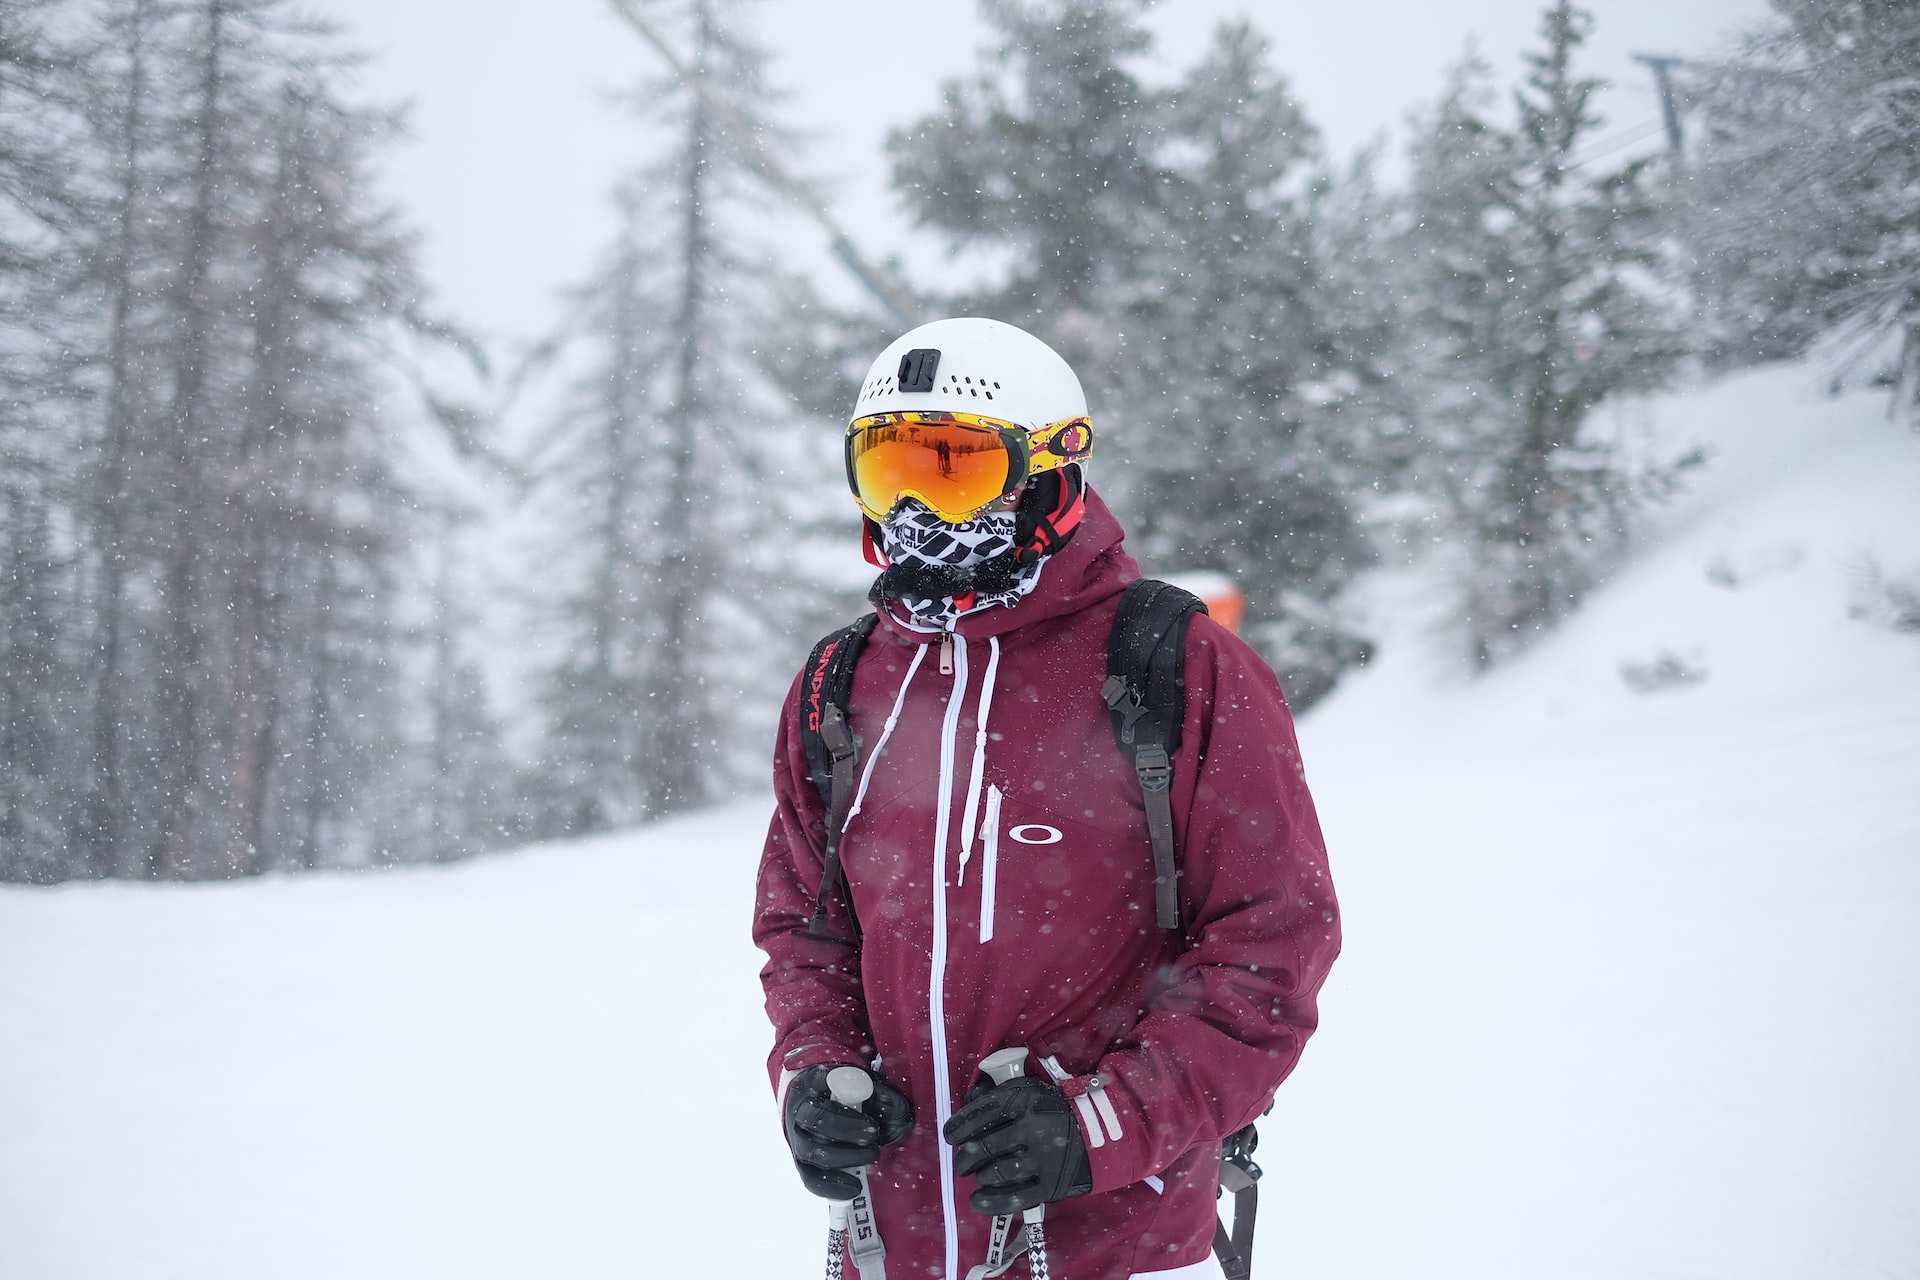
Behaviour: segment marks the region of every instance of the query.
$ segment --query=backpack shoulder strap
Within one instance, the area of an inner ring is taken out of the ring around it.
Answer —
[[[1132,759],[1141,783],[1155,859],[1157,922],[1165,928],[1179,928],[1176,855],[1170,801],[1171,757],[1179,748],[1185,711],[1185,640],[1193,614],[1207,612],[1204,603],[1184,589],[1145,578],[1129,585],[1116,616],[1109,644],[1109,674],[1101,692],[1112,713],[1116,739],[1123,753]],[[1220,1189],[1234,1193],[1233,1230],[1217,1220],[1213,1246],[1226,1280],[1250,1280],[1260,1169],[1251,1157],[1259,1138],[1254,1126],[1250,1125],[1224,1140],[1220,1176]]]
[[[1171,807],[1171,758],[1179,747],[1185,711],[1185,639],[1193,614],[1206,612],[1205,603],[1188,591],[1158,580],[1142,579],[1127,586],[1110,632],[1107,677],[1100,692],[1112,714],[1115,737],[1121,752],[1131,760],[1141,784],[1155,864],[1156,911],[1160,928],[1179,929],[1176,850]]]
[[[1258,1200],[1258,1182],[1263,1172],[1251,1157],[1259,1141],[1256,1128],[1251,1124],[1224,1140],[1219,1179],[1220,1190],[1234,1193],[1233,1227],[1230,1232],[1223,1221],[1216,1221],[1214,1251],[1226,1280],[1249,1280],[1252,1264],[1252,1252]]]
[[[812,777],[826,810],[824,867],[810,930],[820,936],[828,936],[827,905],[830,894],[844,881],[838,846],[852,800],[860,743],[848,724],[847,709],[860,652],[878,622],[877,614],[870,613],[817,642],[803,671],[800,730]]]

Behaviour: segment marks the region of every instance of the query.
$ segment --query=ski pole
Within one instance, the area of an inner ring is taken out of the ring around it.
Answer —
[[[826,1280],[843,1280],[844,1257],[851,1252],[862,1280],[884,1280],[884,1247],[874,1222],[866,1166],[853,1171],[860,1184],[859,1193],[854,1200],[829,1202],[829,1236]],[[873,1094],[873,1083],[867,1072],[857,1067],[843,1066],[828,1072],[827,1083],[832,1100],[858,1111]]]
[[[1045,1204],[1025,1209],[1022,1214],[1028,1238],[1028,1258],[1032,1280],[1051,1280],[1043,1223]],[[994,1052],[982,1061],[980,1069],[997,1086],[1024,1075],[1028,1050],[1023,1047],[1013,1047]]]

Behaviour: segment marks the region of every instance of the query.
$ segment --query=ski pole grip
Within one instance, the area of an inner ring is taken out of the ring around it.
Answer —
[[[840,1066],[828,1072],[827,1083],[833,1101],[858,1111],[872,1095],[874,1090],[871,1078],[865,1070],[851,1066]]]
[[[1025,1074],[1025,1063],[1030,1053],[1026,1047],[1011,1047],[994,1052],[981,1062],[980,1071],[993,1081],[996,1086],[1004,1084]],[[1045,1205],[1039,1205],[1024,1210],[1022,1216],[1032,1232],[1037,1234],[1044,1215]],[[1044,1257],[1044,1242],[1039,1243],[1040,1256]]]
[[[827,1083],[832,1101],[858,1111],[874,1092],[871,1077],[862,1068],[841,1065],[828,1072]],[[852,1201],[829,1201],[830,1226],[833,1230],[844,1231],[848,1228]]]
[[[1025,1074],[1025,1064],[1029,1051],[1023,1047],[1012,1047],[996,1051],[981,1062],[979,1070],[997,1085],[1006,1083]]]

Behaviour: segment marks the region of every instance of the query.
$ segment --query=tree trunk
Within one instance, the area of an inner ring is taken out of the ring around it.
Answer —
[[[213,301],[209,296],[214,241],[227,6],[224,0],[207,0],[204,11],[207,31],[199,85],[193,203],[188,214],[186,252],[179,291],[183,335],[172,414],[174,528],[163,597],[170,615],[170,646],[163,664],[161,691],[163,746],[174,754],[158,857],[159,875],[182,879],[194,870],[204,759],[201,665],[204,661],[199,560],[209,547],[202,507],[217,496],[206,491],[205,449],[196,437],[213,429],[205,408],[207,346],[213,334]]]
[[[695,638],[700,562],[694,526],[697,452],[702,431],[710,426],[704,420],[700,374],[706,344],[705,289],[713,246],[705,204],[712,122],[697,95],[689,104],[681,258],[681,292],[675,317],[676,393],[668,416],[671,481],[663,497],[661,585],[663,616],[660,693],[652,710],[656,726],[652,761],[642,762],[656,780],[657,810],[665,813],[690,806],[702,799],[701,731],[705,724],[704,692],[697,684]],[[704,0],[695,4],[696,38],[695,71],[704,75],[713,36],[710,13]]]
[[[137,227],[141,200],[141,161],[146,91],[146,36],[152,5],[141,2],[131,14],[126,102],[120,121],[122,144],[116,228],[108,285],[111,295],[106,406],[106,469],[99,513],[101,580],[97,611],[99,665],[93,705],[91,762],[94,773],[85,819],[87,868],[92,876],[151,874],[151,868],[123,861],[124,800],[120,767],[122,744],[127,732],[122,700],[121,648],[128,550],[125,531],[129,485],[128,456],[133,433],[132,320]]]

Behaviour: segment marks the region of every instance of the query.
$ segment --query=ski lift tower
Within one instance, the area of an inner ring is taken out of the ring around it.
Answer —
[[[1631,57],[1649,67],[1652,72],[1661,101],[1662,115],[1670,155],[1677,160],[1682,153],[1683,139],[1672,76],[1672,68],[1688,65],[1687,60],[1672,56],[1654,55],[1635,53]]]

